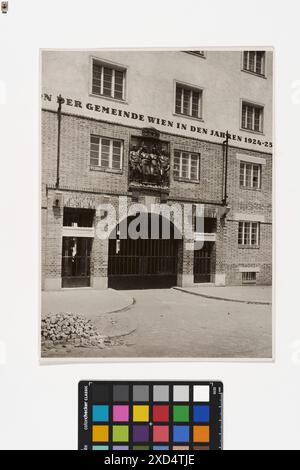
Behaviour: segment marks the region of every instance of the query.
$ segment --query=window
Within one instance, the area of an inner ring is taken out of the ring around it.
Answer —
[[[106,64],[104,64],[96,60],[93,60],[92,71],[92,92],[93,94],[112,98],[120,100],[124,100],[125,77],[125,70],[119,69]]]
[[[243,54],[243,69],[249,72],[250,72],[263,76],[265,75],[265,52],[263,51],[244,51]]]
[[[242,123],[241,127],[244,129],[253,131],[258,132],[262,132],[263,130],[263,107],[261,106],[243,102],[242,105]]]
[[[241,246],[258,246],[259,244],[259,223],[257,222],[239,222],[238,240],[238,244]]]
[[[242,272],[242,283],[245,284],[255,284],[256,282],[256,272]]]
[[[199,154],[187,152],[176,150],[174,152],[174,178],[180,178],[190,180],[199,181]]]
[[[202,112],[202,90],[192,88],[184,86],[180,84],[176,84],[176,97],[175,110],[176,114],[181,114],[197,118],[201,118]]]
[[[204,221],[202,217],[196,217],[194,214],[193,219],[193,227],[195,232],[199,232],[199,228],[203,228],[204,229],[200,231],[206,233],[216,233],[217,229],[216,224],[217,221],[216,218],[208,217],[204,217]]]
[[[95,209],[85,209],[69,208],[65,207],[63,214],[63,227],[92,227],[95,213]]]
[[[119,140],[111,139],[102,137],[95,135],[91,135],[90,146],[90,162],[91,166],[101,167],[105,169],[120,170],[122,169],[123,141]]]
[[[240,186],[246,188],[260,189],[261,187],[261,165],[257,164],[248,163],[244,162],[240,162]]]

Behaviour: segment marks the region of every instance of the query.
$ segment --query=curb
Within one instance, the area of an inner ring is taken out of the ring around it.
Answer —
[[[177,290],[187,294],[193,295],[209,299],[224,301],[230,302],[241,303],[256,305],[272,305],[272,302],[252,301],[242,300],[236,299],[232,299],[214,296],[208,296],[210,295],[194,292],[189,291],[182,288],[177,287],[173,287],[174,290]]]
[[[125,306],[118,309],[112,311],[102,312],[101,315],[104,314],[110,314],[123,312],[128,310],[136,303],[136,299],[133,297],[132,297],[129,303]]]

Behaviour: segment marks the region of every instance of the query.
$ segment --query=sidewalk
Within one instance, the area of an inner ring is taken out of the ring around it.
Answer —
[[[103,290],[83,289],[69,289],[67,290],[42,292],[42,317],[48,314],[65,313],[71,313],[81,315],[92,321],[102,334],[109,337],[116,337],[126,335],[133,331],[136,327],[134,316],[125,313],[134,303],[133,297],[124,292],[116,291],[112,289]]]
[[[225,287],[217,286],[200,286],[186,287],[183,288],[179,287],[174,287],[174,289],[182,291],[182,292],[206,298],[212,298],[210,299],[244,303],[250,304],[267,305],[272,305],[272,286],[223,286]]]

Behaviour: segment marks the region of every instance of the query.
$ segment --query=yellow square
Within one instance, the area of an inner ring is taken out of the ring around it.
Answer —
[[[134,405],[133,408],[133,421],[138,422],[148,422],[149,420],[149,406],[147,405]]]
[[[105,425],[94,425],[92,431],[92,438],[93,442],[108,442],[109,438],[109,427]]]

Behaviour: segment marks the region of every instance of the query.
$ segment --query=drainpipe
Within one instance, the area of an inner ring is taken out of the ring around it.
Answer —
[[[228,170],[228,150],[229,138],[229,134],[227,130],[226,133],[226,138],[223,142],[223,158],[225,159],[224,166],[224,182],[223,189],[224,189],[222,201],[223,206],[226,206],[228,197],[227,190]]]
[[[61,112],[62,104],[64,100],[60,94],[58,97],[58,106],[57,115],[58,125],[57,144],[57,166],[56,185],[56,189],[60,188],[59,187],[60,177],[60,150],[61,130]]]

